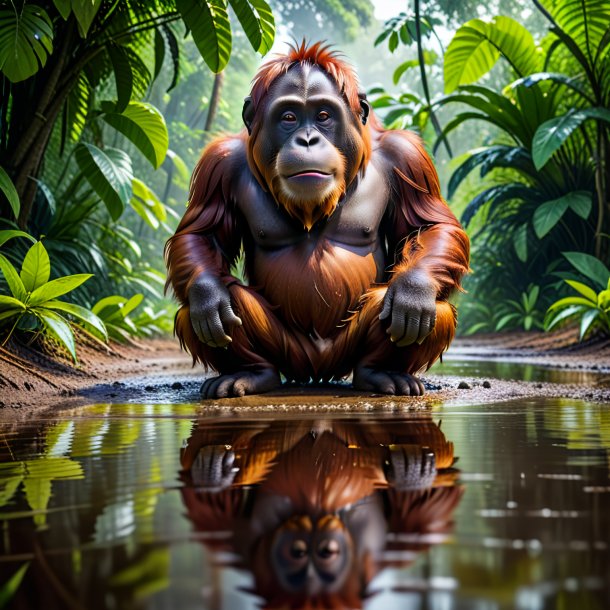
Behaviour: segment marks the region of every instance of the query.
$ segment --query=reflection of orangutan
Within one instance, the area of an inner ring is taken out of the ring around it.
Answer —
[[[266,608],[360,608],[370,580],[383,566],[411,563],[417,552],[427,548],[426,534],[444,534],[451,530],[451,516],[463,492],[454,484],[458,471],[453,469],[453,445],[429,418],[420,420],[356,421],[334,420],[240,424],[219,423],[215,428],[205,421],[195,430],[181,456],[186,485],[182,491],[188,515],[198,531],[213,534],[204,541],[211,550],[239,553],[238,565],[253,572],[256,593],[264,598]]]
[[[176,331],[181,343],[198,360],[222,373],[201,387],[206,398],[265,392],[280,385],[280,373],[296,381],[339,379],[352,372],[356,389],[406,395],[421,395],[424,386],[412,375],[430,366],[449,345],[456,325],[455,311],[447,300],[468,267],[469,240],[441,197],[436,172],[419,139],[407,131],[385,131],[376,120],[352,70],[320,43],[306,48],[305,43],[261,67],[242,113],[248,132],[217,139],[206,148],[193,174],[188,210],[166,248],[169,281],[182,305],[176,317]],[[249,286],[244,286],[229,271],[243,248]]]

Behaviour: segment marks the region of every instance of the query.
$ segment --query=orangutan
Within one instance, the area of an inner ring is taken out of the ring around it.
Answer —
[[[184,504],[188,515],[208,549],[225,557],[235,557],[230,564],[251,572],[254,578],[252,593],[263,598],[262,608],[359,608],[369,593],[368,584],[381,569],[393,565],[408,566],[434,539],[437,543],[452,530],[452,515],[464,492],[456,483],[459,472],[454,467],[454,447],[428,415],[405,419],[325,419],[290,421],[221,421],[214,423],[202,418],[181,453]]]
[[[204,397],[237,396],[273,390],[284,378],[303,382],[344,378],[353,372],[353,386],[360,390],[402,395],[423,395],[424,387],[415,374],[430,367],[453,340],[457,314],[448,299],[469,267],[469,239],[441,196],[437,174],[418,137],[406,131],[386,131],[376,119],[352,69],[323,44],[303,44],[261,66],[243,110],[244,132],[216,139],[205,150],[193,174],[187,211],[165,248],[169,282],[181,304],[174,327],[181,343],[196,360],[220,373],[202,385]],[[243,251],[247,286],[230,271]]]

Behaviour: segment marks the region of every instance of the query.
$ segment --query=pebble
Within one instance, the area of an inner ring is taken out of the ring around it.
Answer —
[[[172,389],[176,390],[180,390],[184,387],[182,383],[177,381],[178,382],[174,382],[171,386]]]
[[[491,384],[488,380],[484,380],[486,381],[483,381],[482,386],[483,388],[487,388],[487,389],[491,388]]]
[[[458,385],[458,389],[471,389],[471,387],[468,383],[464,381],[460,381],[460,382]]]
[[[151,385],[148,385],[144,387],[145,391],[152,392],[156,390],[156,388],[155,387]]]

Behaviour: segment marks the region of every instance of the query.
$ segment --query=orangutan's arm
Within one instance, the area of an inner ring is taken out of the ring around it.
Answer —
[[[397,255],[381,318],[391,318],[389,333],[399,347],[422,341],[434,327],[437,300],[446,300],[455,289],[459,289],[462,275],[468,271],[469,253],[469,240],[461,226],[441,196],[438,178],[434,167],[418,138],[407,131],[390,131],[383,135],[380,142],[382,153],[393,171],[393,199],[387,213],[387,238],[391,254]]]
[[[234,186],[237,164],[244,146],[242,138],[238,136],[216,140],[205,149],[192,177],[188,208],[174,235],[167,242],[165,252],[168,275],[167,284],[172,286],[179,301],[184,305],[189,305],[192,326],[200,340],[214,347],[223,346],[230,342],[230,328],[242,322],[233,314],[228,291],[224,283],[230,278],[230,266],[237,258],[241,244],[241,233],[238,227],[239,216],[234,206],[231,190]]]

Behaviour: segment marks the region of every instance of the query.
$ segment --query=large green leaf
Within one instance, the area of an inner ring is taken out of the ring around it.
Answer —
[[[68,322],[61,316],[51,311],[41,310],[34,310],[37,316],[42,322],[46,332],[68,350],[76,362],[75,340],[73,332]]]
[[[108,149],[102,150],[91,144],[81,143],[75,149],[75,158],[86,179],[105,204],[112,218],[116,220],[120,217],[132,194],[132,182],[133,176],[130,157],[124,152],[117,149]]]
[[[5,295],[0,295],[0,309],[4,310],[5,309],[25,310],[25,306],[23,302],[13,297]]]
[[[92,274],[76,274],[59,278],[49,282],[38,288],[31,294],[29,304],[33,306],[45,304],[45,302],[56,298],[65,294],[73,290],[92,277]]]
[[[533,138],[532,145],[532,155],[535,166],[539,171],[548,162],[551,157],[577,128],[585,121],[589,119],[593,119],[610,122],[610,110],[598,107],[579,110],[572,110],[564,115],[548,120],[539,126]]]
[[[563,256],[581,273],[586,277],[596,283],[597,287],[602,290],[606,288],[610,275],[610,271],[602,261],[591,255],[580,252],[562,252]]]
[[[0,9],[0,69],[10,81],[15,82],[23,81],[36,73],[40,68],[45,66],[48,56],[53,52],[53,28],[52,23],[46,12],[38,6],[33,4],[24,4],[18,11],[16,7]]]
[[[581,191],[571,192],[559,198],[544,203],[539,206],[534,213],[533,222],[534,229],[538,238],[542,238],[558,223],[569,208],[582,217],[586,219],[590,213],[592,202],[590,193]]]
[[[222,0],[176,0],[176,5],[185,23],[190,30],[194,41],[208,67],[215,73],[222,71],[228,63],[232,44],[232,37],[227,10]]]
[[[597,302],[597,293],[591,288],[583,283],[572,280],[565,280],[568,285],[569,285],[578,292],[585,297],[595,303]]]
[[[134,178],[132,185],[134,196],[131,201],[131,205],[138,214],[155,230],[159,227],[160,223],[165,222],[167,215],[166,209],[153,191],[139,179]]]
[[[128,138],[144,155],[155,168],[159,167],[165,158],[169,143],[169,137],[164,117],[152,104],[141,102],[130,102],[122,113],[116,112],[113,104],[107,103],[101,105],[105,113],[103,119]]]
[[[600,315],[600,310],[592,309],[586,312],[585,312],[581,319],[579,339],[582,340],[587,333],[591,326]]]
[[[115,44],[108,47],[108,53],[112,63],[115,79],[117,94],[117,101],[115,111],[120,114],[125,111],[131,99],[133,90],[133,75],[128,53],[120,46]]]
[[[610,24],[610,1],[606,0],[544,0],[543,4],[547,6],[558,25],[576,44],[587,57],[592,65],[594,56]]]
[[[72,9],[77,20],[79,32],[82,38],[86,38],[90,27],[102,3],[102,0],[72,0]]]
[[[71,0],[53,0],[53,3],[60,14],[64,20],[68,20],[67,19],[72,11]]]
[[[90,310],[84,307],[71,303],[56,300],[44,302],[44,308],[61,311],[67,313],[91,326],[101,333],[107,341],[108,338],[106,329],[102,320]]]
[[[17,271],[10,261],[5,256],[0,254],[0,270],[4,276],[10,290],[13,296],[21,301],[25,301],[27,293],[22,281]]]
[[[511,18],[504,16],[498,16],[487,22],[480,19],[473,19],[459,28],[448,47],[444,59],[444,69],[445,91],[449,93],[455,90],[458,86],[475,82],[493,67],[501,55],[507,60],[520,77],[540,70],[542,59],[542,49],[536,46],[532,37],[526,28]]]
[[[528,227],[527,223],[523,223],[514,233],[513,246],[518,258],[523,262],[527,262],[527,233]]]
[[[18,194],[12,181],[4,169],[0,166],[0,190],[3,192],[7,199],[16,219],[19,215],[20,209],[20,203]]]
[[[0,246],[4,245],[8,241],[13,238],[22,237],[26,238],[33,242],[36,241],[34,237],[23,231],[19,230],[0,230]]]
[[[20,276],[24,287],[27,292],[32,292],[49,281],[50,273],[50,262],[48,254],[41,241],[38,241],[29,249],[23,261]]]
[[[273,43],[275,32],[275,24],[273,15],[270,6],[263,0],[229,0],[229,4],[233,9],[245,32],[253,49],[260,52],[264,55],[271,47]]]
[[[79,141],[86,124],[90,105],[92,99],[93,87],[91,86],[85,73],[82,71],[75,85],[71,89],[66,99],[64,109],[64,113],[62,129],[62,142],[67,139],[70,142],[75,143]]]

